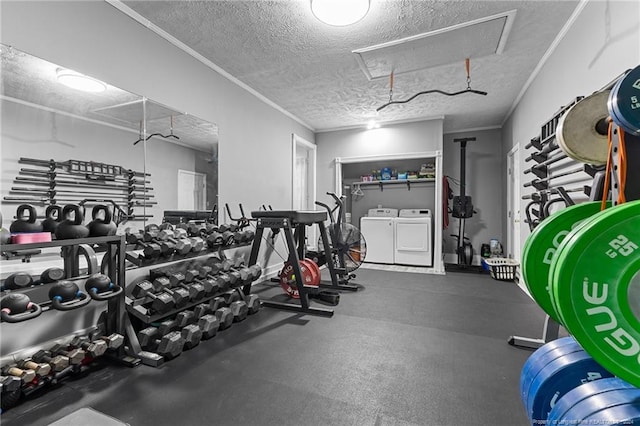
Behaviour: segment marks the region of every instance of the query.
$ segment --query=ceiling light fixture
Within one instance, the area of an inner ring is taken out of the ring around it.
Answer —
[[[368,13],[370,5],[370,0],[311,0],[311,9],[315,17],[325,23],[334,26],[345,26],[353,24],[361,20]]]
[[[370,130],[380,128],[380,124],[376,121],[372,119],[368,122],[367,127],[367,129]]]
[[[68,87],[78,90],[96,93],[106,91],[107,85],[101,81],[68,69],[58,68],[56,71],[57,81]]]

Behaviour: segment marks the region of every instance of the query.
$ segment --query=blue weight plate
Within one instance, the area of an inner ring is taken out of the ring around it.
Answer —
[[[607,106],[610,114],[615,123],[621,127],[628,133],[635,135],[640,135],[640,66],[637,66],[628,73],[615,84],[609,96]]]
[[[560,399],[556,402],[548,416],[547,423],[551,425],[558,424],[558,421],[566,416],[567,411],[577,404],[585,399],[594,395],[620,389],[634,389],[635,387],[622,379],[615,377],[610,377],[580,385],[567,393]]]
[[[636,400],[625,404],[614,407],[612,407],[602,410],[595,414],[586,418],[582,424],[589,425],[626,426],[640,424],[640,400]]]
[[[530,385],[541,370],[547,365],[554,360],[569,353],[583,350],[582,348],[572,336],[560,338],[545,344],[534,352],[527,360],[524,365],[521,373],[520,386],[520,394],[523,402],[526,406]]]
[[[640,398],[640,389],[635,388],[633,389],[622,389],[596,394],[586,398],[576,404],[565,413],[564,417],[558,419],[558,425],[564,424],[568,425],[575,424],[589,424],[584,422],[585,419],[597,415],[597,413],[613,407],[622,406]]]
[[[585,351],[581,351],[568,354],[553,361],[543,368],[531,384],[526,405],[529,418],[536,423],[546,420],[550,411],[557,401],[569,391],[587,382],[613,376],[601,366]]]

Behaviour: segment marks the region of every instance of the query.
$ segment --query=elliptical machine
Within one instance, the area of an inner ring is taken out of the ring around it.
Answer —
[[[465,235],[465,220],[472,217],[475,212],[472,202],[471,196],[466,195],[466,143],[469,141],[476,141],[475,137],[470,138],[461,138],[452,140],[455,143],[460,143],[460,195],[453,197],[451,212],[453,218],[459,218],[459,225],[458,234],[451,236],[457,238],[456,252],[457,254],[457,266],[464,268],[471,266],[473,259],[473,247],[469,239]]]

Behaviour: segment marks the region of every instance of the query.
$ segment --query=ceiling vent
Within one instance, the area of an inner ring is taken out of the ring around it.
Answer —
[[[466,58],[479,58],[501,53],[504,47],[517,10],[506,12],[405,38],[360,49],[354,50],[358,63],[369,80],[374,80],[388,77],[392,71],[397,75],[454,63],[463,63]]]

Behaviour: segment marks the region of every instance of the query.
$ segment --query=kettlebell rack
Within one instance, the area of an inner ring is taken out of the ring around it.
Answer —
[[[20,157],[19,163],[37,167],[38,168],[21,168],[18,175],[14,179],[14,185],[25,185],[23,186],[11,186],[10,195],[3,198],[5,203],[30,203],[42,205],[49,205],[63,203],[110,203],[114,205],[114,221],[118,224],[128,221],[137,221],[152,217],[152,215],[136,214],[138,208],[149,207],[158,204],[153,199],[153,187],[147,185],[151,183],[147,178],[151,175],[118,166],[90,161],[70,160],[63,162]]]
[[[23,252],[31,252],[43,249],[60,247],[64,263],[65,277],[71,281],[84,283],[88,277],[95,273],[100,272],[95,255],[94,247],[104,248],[105,252],[103,263],[104,272],[116,286],[123,287],[125,283],[125,268],[124,255],[126,247],[124,236],[113,236],[60,240],[56,240],[49,242],[22,244],[7,244],[2,246],[2,256],[7,259],[18,256]],[[123,291],[119,295],[106,299],[106,309],[101,317],[102,323],[96,326],[106,335],[116,333],[125,337],[125,343],[118,348],[111,351],[108,356],[128,366],[136,366],[140,361],[126,354],[125,348],[130,340],[132,329],[126,312]],[[45,301],[37,304],[42,307],[43,312],[52,309],[47,292],[51,289],[49,284],[43,284],[10,291],[24,293],[33,301]],[[87,277],[81,276],[80,259],[84,255],[87,260]]]

